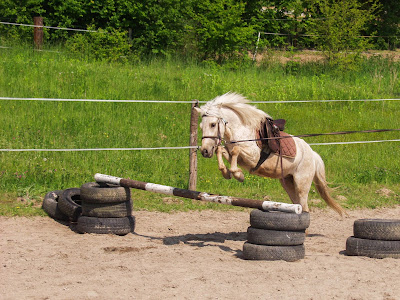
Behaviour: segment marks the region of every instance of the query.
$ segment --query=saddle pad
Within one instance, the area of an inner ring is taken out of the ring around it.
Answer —
[[[282,155],[282,156],[286,157],[293,158],[296,156],[296,147],[294,139],[291,137],[287,138],[283,138],[279,140],[281,145]],[[290,136],[290,135],[284,132],[280,132],[280,136]],[[277,153],[279,154],[279,148]]]

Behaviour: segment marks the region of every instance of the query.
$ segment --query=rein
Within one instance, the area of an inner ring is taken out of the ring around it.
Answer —
[[[270,140],[274,140],[272,139],[278,140],[286,138],[297,137],[301,138],[306,137],[322,136],[327,135],[341,135],[359,133],[370,133],[385,132],[396,131],[400,131],[400,129],[378,129],[376,130],[371,130],[351,131],[332,132],[330,133],[321,133],[309,134],[295,135],[276,137],[265,138],[251,139],[234,141],[226,142],[224,143],[229,144],[233,144],[245,142],[257,141]]]

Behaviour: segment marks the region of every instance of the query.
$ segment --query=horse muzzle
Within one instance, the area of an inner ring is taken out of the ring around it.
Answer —
[[[213,156],[214,152],[214,147],[210,148],[211,149],[203,148],[202,146],[201,150],[202,156],[206,158],[211,158]]]

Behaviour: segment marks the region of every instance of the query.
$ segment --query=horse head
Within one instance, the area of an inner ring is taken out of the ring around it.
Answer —
[[[196,108],[197,112],[202,116],[202,120],[200,124],[201,129],[203,134],[202,139],[201,152],[204,158],[211,158],[215,152],[216,148],[220,145],[224,137],[225,131],[226,121],[221,117],[207,114],[200,108]]]

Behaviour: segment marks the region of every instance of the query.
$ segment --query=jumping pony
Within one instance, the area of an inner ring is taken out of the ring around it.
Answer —
[[[254,175],[279,179],[281,184],[294,204],[300,204],[304,211],[308,212],[308,195],[313,181],[316,188],[327,204],[342,216],[344,212],[343,208],[331,197],[325,176],[325,167],[322,158],[301,138],[286,135],[295,146],[295,153],[291,156],[284,155],[280,152],[271,151],[266,143],[260,146],[260,132],[265,131],[267,121],[272,122],[272,118],[267,114],[253,106],[248,104],[249,100],[239,94],[233,93],[227,93],[207,102],[204,106],[195,108],[202,118],[200,126],[203,133],[201,151],[204,158],[211,158],[216,152],[219,169],[225,179],[229,179],[233,177],[241,182],[245,179],[243,172],[238,166]],[[230,163],[230,168],[226,167],[223,157]]]

